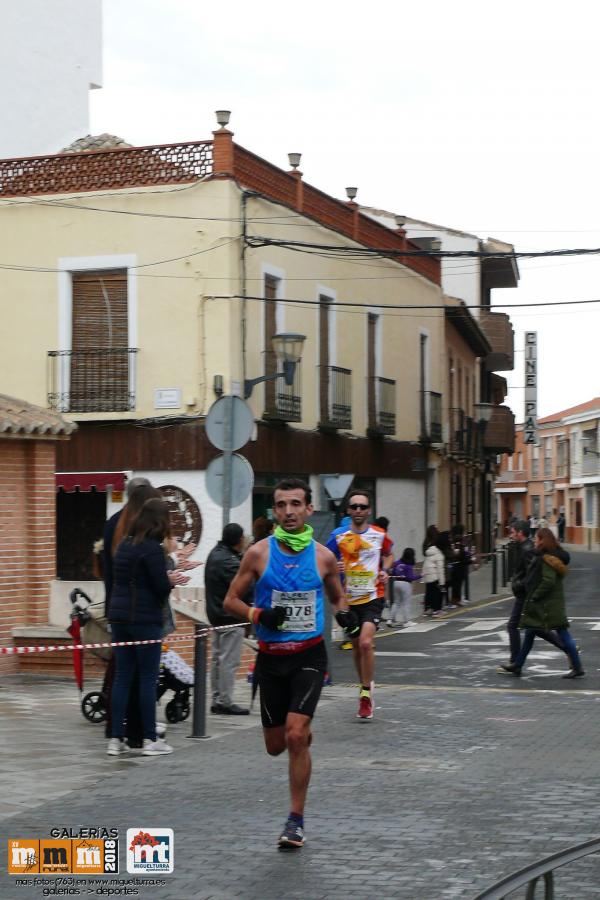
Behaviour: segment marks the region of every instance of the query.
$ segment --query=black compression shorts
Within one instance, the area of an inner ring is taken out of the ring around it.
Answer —
[[[327,667],[327,656],[324,641],[305,650],[289,654],[271,654],[259,652],[257,660],[255,676],[259,685],[262,725],[266,728],[284,725],[289,712],[302,714],[313,717],[321,692]]]
[[[384,598],[375,598],[366,603],[355,605],[350,605],[350,609],[357,615],[361,628],[364,622],[371,622],[378,628],[381,621],[384,605]]]

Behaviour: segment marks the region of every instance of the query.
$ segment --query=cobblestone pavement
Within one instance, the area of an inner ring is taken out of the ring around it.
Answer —
[[[406,659],[387,657],[396,667],[376,690],[376,716],[370,724],[356,721],[356,689],[341,682],[325,690],[315,722],[314,767],[306,819],[307,845],[298,853],[279,853],[274,846],[288,809],[286,760],[265,755],[257,714],[234,720],[211,716],[209,740],[188,741],[189,722],[172,727],[168,735],[176,750],[172,757],[108,759],[100,728],[83,721],[73,684],[47,680],[0,680],[0,829],[0,896],[9,900],[44,896],[40,886],[19,886],[7,872],[7,839],[48,836],[51,828],[118,827],[121,839],[121,878],[126,880],[124,843],[126,828],[171,827],[175,834],[175,870],[163,887],[123,884],[113,890],[139,890],[137,896],[159,900],[227,900],[237,897],[247,900],[306,900],[379,897],[412,900],[468,900],[496,879],[540,857],[597,836],[600,774],[600,682],[596,684],[599,633],[593,626],[600,560],[581,572],[577,614],[588,623],[584,638],[589,677],[575,683],[559,681],[552,659],[541,660],[542,670],[521,681],[493,676],[494,649],[485,648],[433,649],[432,631],[412,636],[422,654],[435,654],[436,668],[408,676]],[[600,861],[593,856],[556,873],[556,900],[592,900],[600,895]],[[460,641],[477,616],[486,641],[501,631],[490,624],[506,614],[506,603],[453,618],[434,632]],[[459,679],[447,655],[453,652],[467,677],[484,668],[479,654],[492,653],[490,683],[479,676]],[[376,648],[402,646],[404,634],[380,641]],[[240,682],[238,700],[248,700],[248,687]],[[82,892],[98,889],[77,881]]]

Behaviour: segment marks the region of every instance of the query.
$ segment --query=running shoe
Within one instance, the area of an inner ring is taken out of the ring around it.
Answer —
[[[357,717],[359,720],[366,721],[373,719],[373,705],[370,693],[366,691],[361,691],[359,702],[359,707]]]
[[[303,827],[290,817],[289,817],[279,838],[279,849],[298,849],[303,845],[305,840]]]

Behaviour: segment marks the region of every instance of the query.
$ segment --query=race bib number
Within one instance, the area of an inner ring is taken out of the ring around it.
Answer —
[[[285,632],[313,632],[316,628],[316,590],[287,592],[272,590],[271,601],[273,607],[283,607],[286,612],[286,618],[281,630]]]
[[[358,568],[354,569],[350,569],[345,572],[346,590],[349,599],[356,599],[364,597],[373,593],[376,587],[377,573]]]

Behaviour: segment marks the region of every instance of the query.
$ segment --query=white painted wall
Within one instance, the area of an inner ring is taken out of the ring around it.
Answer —
[[[2,51],[0,55],[0,123],[0,158],[5,158],[55,153],[75,140],[89,133],[89,89],[102,86],[102,0],[20,0],[19,3],[2,4]]]
[[[424,485],[422,481],[403,479],[390,479],[378,478],[376,488],[377,513],[381,516],[386,516],[390,519],[389,534],[394,543],[394,557],[398,559],[406,547],[414,547],[417,559],[421,559],[421,548],[425,532],[425,527],[423,519],[424,501]]]

